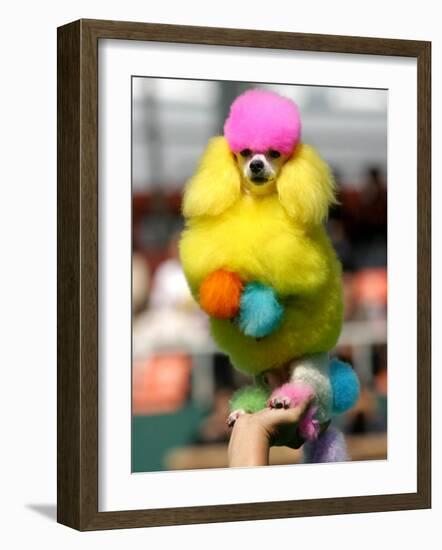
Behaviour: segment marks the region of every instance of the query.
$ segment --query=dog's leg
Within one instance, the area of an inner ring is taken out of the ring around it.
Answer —
[[[269,400],[268,404],[270,408],[292,408],[297,406],[307,399],[312,399],[315,395],[313,387],[308,384],[302,383],[296,383],[290,382],[278,388],[273,393]],[[298,424],[298,432],[303,439],[310,440],[314,439],[318,436],[320,429],[320,423],[315,417],[318,407],[313,402],[304,415]]]
[[[345,439],[341,431],[332,426],[327,429],[315,440],[307,441],[303,447],[303,463],[317,463],[338,462],[349,461]]]
[[[329,420],[331,412],[331,400],[332,394],[328,371],[329,361],[326,353],[307,356],[293,361],[290,367],[290,373],[289,382],[275,389],[269,401],[269,406],[273,408],[290,407],[296,406],[306,399],[311,399],[311,405],[299,423],[298,430],[300,435],[307,440],[312,440],[319,436],[320,425]]]

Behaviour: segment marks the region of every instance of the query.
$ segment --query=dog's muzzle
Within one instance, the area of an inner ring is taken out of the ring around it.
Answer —
[[[253,158],[248,167],[249,177],[250,181],[255,185],[258,186],[266,184],[269,181],[270,177],[267,166],[263,159],[259,158]]]
[[[268,178],[263,176],[253,176],[252,175],[251,180],[255,185],[262,185],[268,182]]]

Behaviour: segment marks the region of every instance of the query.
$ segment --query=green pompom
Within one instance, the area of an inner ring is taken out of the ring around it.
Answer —
[[[256,412],[265,408],[269,397],[269,392],[268,388],[258,385],[248,386],[242,388],[235,392],[230,401],[230,410],[234,411],[242,408],[245,412],[252,413]]]

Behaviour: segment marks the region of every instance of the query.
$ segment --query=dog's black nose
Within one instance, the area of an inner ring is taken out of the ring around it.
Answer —
[[[255,160],[250,163],[250,169],[253,174],[257,174],[263,170],[264,166],[264,165],[263,161],[259,160]]]

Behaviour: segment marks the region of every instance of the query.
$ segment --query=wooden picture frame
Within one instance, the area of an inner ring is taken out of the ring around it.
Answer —
[[[431,46],[429,42],[387,39],[167,25],[112,21],[80,20],[58,28],[58,378],[58,506],[58,522],[80,530],[89,530],[232,521],[427,508],[431,506],[431,430],[430,331],[431,306],[430,255],[431,85]],[[417,211],[418,215],[418,311],[417,346],[418,362],[417,399],[418,422],[417,493],[412,493],[223,505],[107,512],[98,512],[98,186],[98,124],[98,40],[115,39],[308,51],[412,57],[417,59],[418,83],[418,141],[417,145],[418,179]]]

